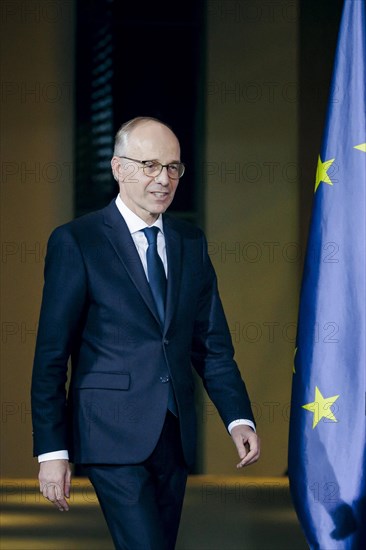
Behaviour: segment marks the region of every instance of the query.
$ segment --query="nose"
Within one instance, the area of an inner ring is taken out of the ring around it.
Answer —
[[[167,167],[163,167],[161,172],[157,177],[156,175],[155,180],[156,182],[161,184],[161,185],[165,186],[169,185],[170,181],[167,170]]]

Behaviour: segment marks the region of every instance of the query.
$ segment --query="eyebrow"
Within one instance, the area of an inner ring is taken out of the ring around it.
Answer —
[[[161,163],[160,160],[156,159],[147,159],[142,161],[143,162],[156,162]],[[182,160],[173,160],[167,163],[168,164],[174,164],[179,163],[180,165],[181,161]]]

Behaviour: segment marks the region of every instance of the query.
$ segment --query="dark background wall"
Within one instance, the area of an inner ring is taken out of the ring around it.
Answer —
[[[160,118],[171,126],[180,138],[184,161],[187,165],[189,175],[183,181],[172,208],[177,215],[196,221],[198,213],[203,211],[198,190],[202,187],[199,179],[201,175],[199,162],[202,158],[204,139],[204,107],[203,102],[205,83],[205,8],[203,0],[178,0],[173,3],[144,1],[130,4],[108,0],[95,0],[91,3],[85,0],[77,2],[76,55],[76,136],[75,147],[76,157],[75,214],[79,215],[88,211],[99,208],[102,203],[111,199],[116,193],[115,183],[106,167],[109,163],[113,148],[113,138],[122,122],[137,116],[146,115]]]
[[[153,114],[171,123],[182,141],[183,159],[189,164],[172,211],[205,227],[239,363],[249,387],[264,447],[262,461],[246,475],[283,475],[287,466],[287,439],[293,348],[303,253],[312,200],[313,184],[341,6],[341,1],[214,0],[169,4],[161,10],[155,4],[139,3],[130,7],[123,2],[5,0],[1,1],[1,182],[3,291],[1,309],[2,348],[1,393],[2,472],[4,476],[34,476],[38,467],[31,457],[31,427],[29,411],[29,387],[42,284],[45,247],[51,229],[86,211],[103,206],[115,192],[108,168],[114,133],[122,121],[139,114]],[[234,448],[206,395],[197,394],[201,440],[197,469],[205,473],[236,473]]]

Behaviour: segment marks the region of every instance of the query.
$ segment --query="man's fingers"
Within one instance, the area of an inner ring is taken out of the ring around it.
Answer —
[[[40,486],[40,490],[45,498],[51,502],[61,511],[69,511],[69,506],[64,497],[69,497],[70,493],[71,477],[71,470],[68,461],[63,459],[58,460],[41,462],[39,476]]]
[[[70,497],[71,479],[71,470],[69,469],[65,477],[65,488],[64,486],[65,495],[68,499]]]
[[[59,511],[64,512],[62,511],[67,511],[69,510],[69,506],[65,498],[62,498],[62,499],[55,502],[54,503],[59,510]]]
[[[61,511],[68,511],[69,509],[68,503],[66,502],[64,493],[60,485],[56,483],[43,483],[42,493],[44,497],[51,502]]]
[[[238,454],[241,460],[245,459],[250,449],[249,448],[248,444],[245,444],[244,440],[241,438],[234,441],[236,445]]]
[[[241,468],[245,466],[249,465],[257,461],[259,457],[260,453],[260,441],[256,433],[246,426],[238,426],[233,429],[231,435],[236,446],[240,461],[237,465],[237,468]]]
[[[54,484],[53,491],[51,487],[51,494],[53,497],[53,499],[49,498],[57,508],[61,511],[68,511],[69,507],[65,499],[65,496],[63,488],[60,484]],[[53,496],[52,493],[53,492]]]
[[[250,450],[242,460],[237,464],[237,468],[241,468],[245,466],[249,465],[257,461],[259,457],[258,447],[257,449]]]

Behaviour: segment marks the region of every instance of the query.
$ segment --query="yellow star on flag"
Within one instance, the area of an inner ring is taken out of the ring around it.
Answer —
[[[366,143],[362,143],[364,144],[360,144],[356,146],[354,146],[354,148],[362,151],[366,153]]]
[[[318,162],[316,174],[316,179],[314,193],[315,193],[317,189],[321,182],[323,182],[330,185],[334,185],[333,184],[327,172],[332,165],[335,159],[327,160],[329,161],[322,162],[320,155],[319,154],[318,161]]]
[[[331,407],[339,397],[338,395],[332,397],[324,398],[318,387],[316,385],[315,392],[315,398],[313,402],[306,404],[301,407],[314,413],[313,420],[313,424],[312,428],[314,429],[319,422],[323,417],[334,422],[338,422],[336,418],[331,410]]]

